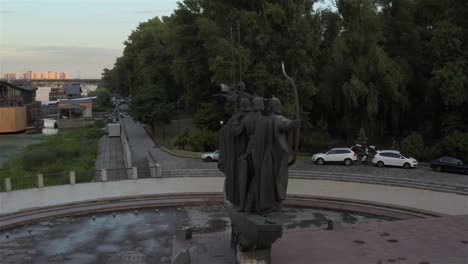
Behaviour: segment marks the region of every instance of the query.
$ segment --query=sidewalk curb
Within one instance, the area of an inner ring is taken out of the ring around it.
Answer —
[[[200,159],[195,157],[186,156],[179,154],[176,153],[164,147],[160,146],[159,147],[160,149],[171,155],[182,158],[198,159]]]

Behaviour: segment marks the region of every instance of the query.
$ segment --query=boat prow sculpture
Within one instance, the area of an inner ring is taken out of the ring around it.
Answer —
[[[239,263],[256,260],[270,263],[270,247],[283,233],[282,219],[284,219],[281,209],[282,204],[286,197],[288,182],[288,167],[294,163],[299,141],[299,130],[300,124],[297,92],[294,81],[283,72],[293,86],[296,102],[296,120],[291,120],[283,116],[281,110],[281,101],[273,96],[268,102],[270,112],[266,115],[262,115],[264,108],[264,99],[260,97],[254,97],[251,102],[248,98],[241,98],[241,111],[233,115],[220,131],[220,151],[218,167],[226,176],[224,188],[226,208],[231,221],[232,229],[231,245],[237,253]],[[287,139],[290,133],[293,133],[295,138],[293,158],[289,161],[290,153]]]

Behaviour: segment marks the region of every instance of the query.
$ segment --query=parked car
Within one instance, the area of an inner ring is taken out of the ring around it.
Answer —
[[[468,163],[462,161],[458,159],[450,157],[443,157],[436,160],[431,161],[430,166],[430,167],[436,171],[441,172],[441,171],[459,173],[463,173],[468,174]]]
[[[379,166],[377,167],[391,166],[402,167],[406,169],[415,168],[419,165],[416,159],[412,158],[413,157],[408,158],[403,155],[398,151],[394,150],[383,150],[377,152],[372,161],[372,164]]]
[[[207,162],[214,161],[218,161],[219,157],[219,150],[215,150],[217,151],[204,153],[201,155],[201,159],[204,161],[209,161]]]
[[[312,161],[319,165],[321,165],[325,163],[343,163],[347,166],[352,165],[352,161],[357,161],[357,156],[356,152],[355,152],[349,148],[333,148],[327,152],[314,154],[312,157]]]

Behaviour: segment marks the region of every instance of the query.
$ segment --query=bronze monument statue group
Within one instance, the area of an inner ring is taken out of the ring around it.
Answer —
[[[263,214],[279,209],[286,196],[288,181],[289,152],[288,139],[289,133],[293,133],[299,125],[299,121],[288,119],[281,114],[281,104],[280,99],[273,97],[267,101],[268,110],[265,114],[264,98],[255,96],[251,100],[247,98],[241,98],[239,112],[233,115],[220,131],[220,147],[218,167],[226,176],[224,189],[225,197],[239,212]]]

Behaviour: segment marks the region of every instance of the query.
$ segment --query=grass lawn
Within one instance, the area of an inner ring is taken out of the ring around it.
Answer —
[[[96,161],[98,141],[102,135],[101,127],[104,126],[103,122],[96,122],[92,127],[62,131],[58,134],[53,136],[48,136],[45,140],[40,143],[27,146],[22,152],[6,163],[0,171],[0,179],[5,178],[11,178],[12,185],[12,189],[17,189],[30,188],[36,186],[36,175],[40,173],[44,175],[44,186],[67,184],[68,180],[69,171],[76,171],[76,182],[84,182],[91,181],[94,175],[93,173]]]
[[[185,150],[175,149],[168,149],[164,147],[160,147],[167,152],[171,153],[171,154],[183,157],[192,158],[200,158],[203,152],[194,152]]]
[[[156,137],[152,132],[150,128],[150,126],[143,126],[146,131],[150,136],[158,147],[159,147],[163,150],[173,155],[189,158],[200,158],[202,152],[195,152],[186,150],[182,150],[175,148],[171,142],[173,141],[168,139],[164,141],[163,141]]]

